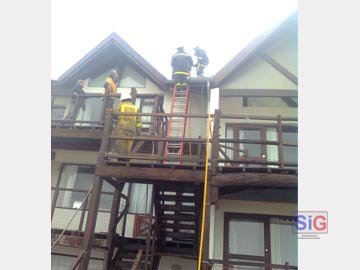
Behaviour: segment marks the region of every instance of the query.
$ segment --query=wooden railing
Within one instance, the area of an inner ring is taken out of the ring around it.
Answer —
[[[211,154],[209,155],[212,169],[215,175],[218,167],[256,167],[297,169],[297,119],[288,117],[283,119],[280,115],[276,117],[254,116],[230,115],[221,115],[221,111],[216,111],[214,115],[211,115],[212,127],[210,140],[211,148]],[[141,113],[140,116],[144,115],[162,119],[159,123],[153,122],[154,126],[160,126],[167,122],[162,120],[175,116],[179,118],[195,119],[191,121],[197,121],[197,125],[192,126],[191,135],[184,138],[165,137],[166,133],[158,134],[143,133],[138,136],[124,136],[116,134],[113,130],[107,140],[107,146],[106,157],[136,162],[145,161],[155,163],[176,162],[180,161],[184,164],[190,164],[200,166],[205,164],[206,140],[194,132],[193,128],[203,131],[206,127],[207,115],[201,114],[195,114]],[[182,157],[168,157],[164,155],[164,146],[167,142],[184,144]],[[131,152],[119,151],[119,146],[130,140],[134,142]],[[244,133],[248,130],[257,132],[260,138],[242,138],[239,136],[240,132]],[[232,125],[236,125],[238,138],[227,134],[227,126],[232,127]],[[136,115],[129,113],[118,113],[114,116],[127,115],[131,116]],[[291,133],[291,141],[286,141],[284,134],[288,137]],[[257,155],[254,154],[254,149],[258,151]],[[290,153],[293,160],[288,159]]]
[[[249,168],[253,167],[289,169],[297,169],[297,117],[240,115],[222,115],[221,111],[217,110],[211,116],[211,135],[210,139],[211,149],[209,159],[212,170],[212,174],[216,174],[219,167],[236,167]],[[205,165],[207,114],[181,114],[159,113],[138,113],[140,117],[144,116],[149,120],[143,123],[144,128],[138,136],[129,135],[125,136],[117,134],[113,129],[106,138],[106,157],[138,162],[165,163],[177,162],[199,166]],[[105,102],[109,97],[105,96],[105,100],[101,101],[104,97],[102,94],[85,94],[80,96],[72,106],[76,107],[75,112],[81,109],[81,100],[90,98],[99,99],[99,107],[97,113],[96,120],[77,120],[75,113],[71,119],[52,119],[52,127],[94,127],[103,129],[104,124]],[[166,137],[168,120],[172,117],[183,118],[187,121],[185,132],[185,138]],[[182,155],[178,157],[164,155],[164,148],[167,143],[174,144],[178,143],[183,145]],[[70,99],[74,97],[71,93],[61,95],[52,95],[52,107],[55,111],[57,106],[63,104],[70,103]],[[133,147],[130,152],[124,153],[113,152],[113,146],[127,141],[133,141]],[[122,115],[135,115],[127,113],[116,113],[112,115],[113,127],[115,127],[118,116]],[[287,140],[292,133],[292,140]],[[251,133],[257,136],[250,137]]]

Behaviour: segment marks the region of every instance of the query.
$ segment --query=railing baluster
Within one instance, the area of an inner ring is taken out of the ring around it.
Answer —
[[[281,115],[278,115],[277,122],[278,135],[279,149],[279,156],[280,168],[283,168],[284,166],[284,149],[283,144],[282,127],[282,119]]]

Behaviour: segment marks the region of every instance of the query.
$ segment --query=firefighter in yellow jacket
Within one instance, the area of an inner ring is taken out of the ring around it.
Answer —
[[[116,136],[129,136],[131,137],[135,135],[139,135],[142,125],[139,115],[132,115],[134,116],[126,115],[118,115],[118,117],[115,132]],[[131,96],[128,92],[121,95],[121,101],[114,110],[115,113],[123,112],[128,113],[138,113],[138,109],[131,101]],[[127,140],[121,139],[117,141],[115,148],[115,152],[121,151],[119,153],[127,155],[131,152],[133,144],[133,140]]]

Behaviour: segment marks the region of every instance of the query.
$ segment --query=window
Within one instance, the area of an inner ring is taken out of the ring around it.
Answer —
[[[276,126],[268,125],[246,124],[228,124],[226,126],[226,132],[225,136],[228,139],[252,140],[255,142],[247,143],[226,143],[226,152],[227,158],[235,160],[240,160],[244,159],[258,161],[279,162],[279,145],[267,143],[268,144],[262,144],[256,143],[257,141],[278,142],[278,132]],[[282,126],[282,135],[284,162],[286,164],[297,164],[297,126]],[[269,164],[268,167],[276,167],[279,165],[273,165]],[[250,164],[249,166],[254,166]]]
[[[146,215],[135,215],[134,227],[133,232],[133,236],[136,237],[147,237],[150,221],[150,216]],[[153,217],[153,221],[152,221],[154,224],[155,217]]]
[[[136,101],[135,102],[135,106],[138,108],[140,112],[145,113],[154,113],[158,112],[157,108],[159,107],[159,104],[161,97],[156,95],[137,95]],[[154,117],[148,116],[143,116],[141,117],[142,125],[142,130],[146,132],[146,131],[150,131],[152,128],[156,128],[155,125],[157,124]]]
[[[103,87],[106,81],[106,79],[109,75],[111,71],[112,70],[118,70],[118,67],[113,67],[113,68],[101,74],[94,78],[90,78],[88,85],[88,87]]]
[[[243,107],[267,107],[282,108],[286,108],[290,107],[293,108],[297,108],[298,106],[297,98],[291,97],[293,98],[287,97],[256,97],[246,96],[244,97],[243,98]]]
[[[152,189],[153,188],[152,184],[143,184],[133,183],[130,188],[131,192],[130,197],[130,206],[129,211],[130,213],[143,214],[149,214],[151,209]]]
[[[58,194],[57,196],[56,207],[77,209],[80,208],[81,204],[91,187],[93,183],[94,177],[94,165],[74,165],[66,164],[68,165],[63,165],[59,182],[57,189]],[[111,210],[114,187],[109,184],[105,181],[103,181],[102,193],[100,198],[100,202],[99,211],[109,211]],[[89,205],[89,199],[88,202]]]
[[[246,269],[252,269],[275,270],[280,264],[283,268],[286,263],[292,266],[297,266],[297,233],[292,232],[295,225],[294,217],[287,217],[249,214],[225,213],[224,218],[224,260],[228,262],[236,262],[239,266],[234,267],[234,269],[243,269],[241,265],[246,266]]]

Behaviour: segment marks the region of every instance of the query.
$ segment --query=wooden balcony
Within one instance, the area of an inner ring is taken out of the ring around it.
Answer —
[[[208,162],[210,172],[208,176],[214,186],[235,185],[273,185],[281,187],[297,187],[297,119],[288,117],[251,116],[247,115],[222,115],[218,110],[214,115],[194,114],[143,113],[138,114],[144,120],[142,132],[137,136],[126,136],[115,133],[116,120],[119,115],[135,115],[127,113],[113,113],[109,118],[108,130],[104,131],[105,121],[105,107],[97,108],[97,116],[90,120],[80,120],[74,116],[70,119],[52,119],[52,149],[65,149],[98,151],[103,143],[102,161],[97,163],[95,174],[102,177],[111,177],[129,181],[144,182],[155,181],[202,183],[204,179],[206,162]],[[187,123],[186,127],[185,138],[175,136],[167,137],[167,122],[173,118],[183,118]],[[175,145],[182,145],[182,155],[168,151],[164,151],[165,147],[170,144]],[[93,103],[105,104],[100,102],[101,94],[85,95],[81,98],[98,100]],[[119,147],[128,141],[133,141],[131,152],[125,152]],[[53,102],[53,107],[60,106],[61,102],[54,97]],[[71,99],[71,95],[61,95],[62,99],[66,98]],[[210,131],[206,133],[209,121]],[[81,106],[78,99],[76,106]],[[206,161],[206,152],[208,148],[208,156]]]

